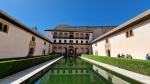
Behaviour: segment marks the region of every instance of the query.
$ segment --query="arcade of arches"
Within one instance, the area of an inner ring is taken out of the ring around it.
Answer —
[[[56,45],[57,44],[53,45],[53,50],[52,48],[53,53],[60,53],[64,55],[65,56],[79,56],[81,54],[88,54],[89,52],[89,45],[60,45],[58,44]]]
[[[70,32],[54,32],[53,37],[54,39],[58,38],[59,39],[89,39],[89,34],[87,33],[75,32],[76,33]]]

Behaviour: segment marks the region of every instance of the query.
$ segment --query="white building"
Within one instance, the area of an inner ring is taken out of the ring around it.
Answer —
[[[118,54],[118,53],[122,54],[123,53],[124,55],[129,54],[134,58],[137,59],[145,59],[147,53],[150,53],[150,10],[149,10],[145,12],[126,22],[110,31],[103,35],[99,37],[92,41],[92,46],[94,55],[107,56],[112,56],[116,57]]]
[[[29,28],[12,17],[2,11],[0,11],[0,58],[5,58],[22,57],[29,56],[34,55],[34,56],[47,54],[50,53],[51,53],[51,48],[52,46],[50,41],[44,36],[37,32],[36,28],[32,29]]]
[[[93,38],[96,38],[98,34],[99,35],[104,34],[106,32],[114,28],[114,26],[104,26],[106,27],[98,26],[75,26],[63,25],[59,25],[57,26],[53,29],[44,30],[46,31],[46,37],[49,38],[50,41],[53,42],[53,47],[52,51],[55,53],[61,53],[65,55],[66,56],[77,56],[81,54],[88,54],[90,53],[91,55],[92,51],[91,53],[92,47],[91,49],[90,43],[92,42]],[[101,31],[99,32],[96,31]]]
[[[0,42],[0,58],[25,57],[24,56],[34,55],[33,56],[46,54],[53,53],[61,53],[67,56],[77,56],[84,53],[97,55],[102,56],[112,56],[116,57],[119,53],[124,55],[129,54],[134,58],[139,59],[145,59],[146,54],[150,52],[150,45],[149,41],[150,33],[150,10],[147,11],[128,21],[117,27],[115,26],[79,26],[59,25],[57,26],[53,29],[49,29],[45,30],[46,32],[46,36],[41,35],[36,29],[37,28],[31,29],[15,19],[2,11],[0,11]]]

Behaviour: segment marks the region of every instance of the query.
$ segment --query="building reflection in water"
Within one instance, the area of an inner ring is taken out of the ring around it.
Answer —
[[[84,61],[79,58],[73,57],[67,57],[69,58],[64,58],[60,60],[52,65],[50,70],[36,82],[34,83],[37,84],[131,84],[125,80],[122,79],[102,69],[94,65],[88,63]]]

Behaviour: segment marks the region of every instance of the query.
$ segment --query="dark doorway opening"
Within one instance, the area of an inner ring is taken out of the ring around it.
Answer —
[[[110,58],[111,53],[110,55],[110,50],[108,48],[107,53],[107,54]]]
[[[34,52],[34,48],[30,48],[29,53],[28,51],[28,56],[33,56]]]

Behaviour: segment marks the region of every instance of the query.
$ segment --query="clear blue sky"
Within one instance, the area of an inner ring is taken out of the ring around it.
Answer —
[[[0,0],[0,9],[7,13],[11,16],[18,20],[24,24],[31,28],[34,26],[37,26],[39,32],[43,34],[44,35],[45,34],[44,30],[54,28],[56,25],[61,24],[66,24],[74,26],[104,26],[119,25],[134,17],[150,8],[150,0]]]

